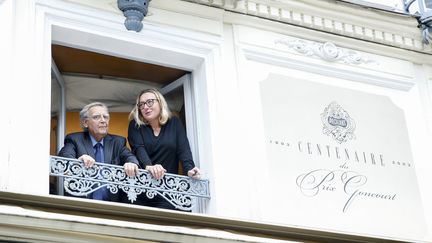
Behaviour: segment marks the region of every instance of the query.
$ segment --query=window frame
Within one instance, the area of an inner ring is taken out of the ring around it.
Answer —
[[[205,171],[212,167],[212,149],[211,145],[212,131],[210,121],[208,86],[214,82],[213,71],[214,73],[216,53],[221,49],[221,42],[213,35],[187,31],[187,30],[161,24],[148,23],[144,20],[145,28],[139,33],[127,31],[123,25],[123,18],[117,14],[106,12],[102,10],[94,11],[94,9],[71,3],[64,4],[56,2],[47,6],[42,3],[39,9],[43,16],[41,21],[45,28],[43,40],[44,52],[51,53],[51,44],[57,44],[143,62],[173,67],[191,72],[191,75],[187,76],[188,81],[181,81],[185,91],[185,103],[189,108],[185,108],[187,123],[187,134],[191,144],[192,153],[197,164]],[[51,66],[46,64],[52,64],[51,55],[44,55],[44,70],[51,70]],[[202,203],[202,200],[198,207],[198,212],[203,213],[208,211],[210,202]],[[59,131],[59,138],[64,138],[64,125]],[[211,179],[211,174],[207,173],[207,179]],[[64,111],[65,107],[59,107]],[[202,131],[198,135],[197,130]],[[199,161],[206,161],[200,164]]]

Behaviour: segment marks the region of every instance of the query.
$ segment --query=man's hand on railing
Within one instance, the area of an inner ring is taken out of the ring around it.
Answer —
[[[86,154],[85,154],[81,156],[77,159],[83,161],[86,168],[88,168],[93,167],[93,166],[95,163],[95,159],[94,159],[90,156]]]
[[[132,178],[136,176],[138,172],[139,168],[138,167],[135,163],[130,162],[126,162],[124,165],[124,169],[126,174],[128,175],[126,176],[132,177]]]

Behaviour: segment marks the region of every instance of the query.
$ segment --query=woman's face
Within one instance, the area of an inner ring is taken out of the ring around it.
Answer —
[[[140,113],[146,121],[150,123],[156,121],[158,121],[160,115],[161,109],[160,105],[157,99],[156,98],[155,94],[151,93],[145,93],[140,96],[139,102],[139,106],[138,106]]]

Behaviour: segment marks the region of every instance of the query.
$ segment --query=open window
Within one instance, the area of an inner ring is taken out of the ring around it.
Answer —
[[[63,145],[64,136],[69,133],[81,131],[79,116],[79,112],[86,104],[96,101],[105,103],[110,109],[110,122],[109,133],[127,137],[127,133],[129,121],[128,116],[134,105],[136,97],[141,90],[149,88],[158,88],[164,95],[173,114],[179,117],[186,129],[195,161],[197,157],[195,141],[195,132],[192,90],[191,85],[191,76],[188,71],[124,58],[58,44],[52,44],[51,121],[51,146],[50,151],[51,155],[56,155]],[[50,193],[64,195],[62,181],[56,177],[50,177]],[[183,174],[180,165],[178,174]]]

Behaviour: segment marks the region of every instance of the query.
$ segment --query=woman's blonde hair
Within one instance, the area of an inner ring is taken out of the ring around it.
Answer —
[[[148,89],[146,89],[140,92],[136,99],[136,102],[133,109],[132,110],[129,115],[129,120],[135,120],[136,123],[138,127],[142,125],[147,125],[148,123],[141,114],[140,110],[138,106],[140,99],[141,96],[146,93],[153,93],[155,96],[159,104],[161,109],[159,117],[159,124],[162,125],[166,124],[166,123],[169,119],[172,116],[167,103],[165,99],[161,93],[156,89],[152,88]]]

